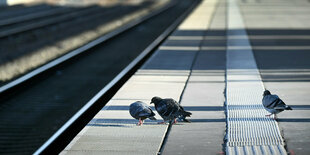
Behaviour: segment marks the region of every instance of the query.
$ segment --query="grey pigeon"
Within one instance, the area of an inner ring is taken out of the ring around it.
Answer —
[[[163,121],[168,121],[171,123],[174,119],[174,123],[176,123],[176,118],[180,117],[181,118],[185,121],[190,122],[184,118],[186,117],[190,117],[192,114],[192,113],[185,111],[181,105],[176,101],[173,99],[169,98],[163,99],[159,97],[153,97],[151,101],[151,105],[153,103],[155,104],[155,108],[160,116],[165,120]]]
[[[152,120],[156,120],[155,115],[155,114],[152,110],[147,104],[140,101],[135,101],[137,102],[132,103],[129,108],[130,115],[134,118],[139,120],[138,124],[136,125],[142,125],[144,121],[144,120],[148,118]]]
[[[276,114],[277,114],[285,110],[292,110],[292,108],[288,106],[276,95],[272,95],[269,90],[265,90],[263,94],[263,98],[262,101],[264,107],[267,111],[271,113],[271,114],[265,116],[271,116],[273,113],[276,119]]]

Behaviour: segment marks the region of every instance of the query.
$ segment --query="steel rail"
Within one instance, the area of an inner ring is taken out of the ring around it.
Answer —
[[[43,10],[39,12],[36,12],[28,14],[15,17],[11,18],[3,19],[0,21],[0,26],[10,25],[12,24],[16,24],[22,22],[23,22],[40,18],[53,15],[66,13],[69,12],[74,11],[74,10],[66,8],[54,8],[47,10]]]
[[[90,49],[114,37],[137,25],[150,18],[175,5],[175,3],[170,3],[170,4],[146,16],[129,23],[115,30],[110,32],[105,35],[94,40],[70,52],[36,69],[0,87],[0,98],[1,98],[12,92],[17,88],[24,84],[29,80],[40,75],[44,72],[46,72],[51,69],[76,56],[86,52]]]
[[[45,10],[51,8],[51,6],[42,4],[32,5],[28,6],[30,7],[24,7],[26,6],[19,4],[21,5],[16,5],[6,6],[2,7],[0,11],[0,18],[1,20],[7,18],[11,16],[19,16],[21,14],[29,14],[34,12],[39,11]],[[16,8],[13,8],[14,7]]]
[[[155,50],[177,27],[186,17],[191,11],[198,3],[193,2],[192,6],[179,17],[153,42],[137,57],[125,68],[110,82],[102,89],[91,99],[73,116],[52,136],[34,153],[34,155],[52,153],[58,153],[64,149],[66,145],[70,143],[70,142],[78,133],[93,117],[97,113],[114,95],[120,88],[143,64],[150,56]],[[153,16],[169,8],[173,5],[175,5],[175,2],[169,6],[156,12],[157,13],[150,15]]]
[[[83,8],[83,9],[68,13],[68,14],[50,19],[42,20],[35,23],[33,23],[10,29],[0,32],[0,38],[6,37],[10,35],[15,35],[13,34],[21,33],[27,31],[33,30],[34,29],[39,28],[50,25],[58,23],[62,21],[64,21],[72,18],[75,17],[80,14],[86,14],[90,12],[96,11],[99,8],[93,7],[89,7],[91,8]]]

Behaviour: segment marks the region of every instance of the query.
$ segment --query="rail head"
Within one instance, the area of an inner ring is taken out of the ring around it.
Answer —
[[[86,53],[89,49],[93,48],[100,44],[109,40],[130,29],[148,19],[170,8],[175,5],[175,3],[171,3],[166,6],[160,9],[159,9],[148,15],[133,21],[115,30],[110,32],[105,35],[98,38],[62,56],[46,64],[41,66],[22,76],[0,87],[0,98],[7,95],[12,92],[18,87],[19,87],[28,81],[46,72],[75,57],[82,54],[82,53]]]
[[[129,78],[135,73],[152,54],[161,43],[168,37],[195,7],[199,2],[199,0],[197,0],[178,18],[152,43],[137,57],[125,68],[110,82],[102,89],[90,100],[73,116],[51,137],[34,153],[36,155],[41,154],[54,153],[58,153],[62,151],[78,133],[93,117],[97,113],[98,109],[100,110],[114,95]],[[153,13],[146,18],[150,18],[171,7],[175,5],[176,1],[175,2]],[[133,26],[138,24],[138,23],[131,25]]]

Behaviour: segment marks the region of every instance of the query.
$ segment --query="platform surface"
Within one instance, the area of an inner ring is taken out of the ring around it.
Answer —
[[[288,152],[298,154],[310,154],[310,102],[310,16],[310,3],[306,0],[283,1],[279,0],[203,0],[200,4],[167,39],[150,58],[125,84],[110,101],[88,124],[60,154],[157,154],[167,130],[167,125],[156,123],[162,120],[155,110],[157,121],[147,120],[143,126],[136,126],[137,121],[131,117],[128,111],[130,104],[136,101],[142,101],[148,104],[153,96],[159,96],[163,98],[175,98],[188,111],[192,112],[191,123],[180,122],[172,126],[162,154],[223,154],[226,150],[228,154],[250,154],[260,150],[245,150],[249,148],[239,150],[239,146],[227,151],[226,136],[226,126],[227,122],[225,113],[227,107],[225,102],[230,94],[226,94],[229,83],[228,77],[231,73],[229,69],[238,65],[237,69],[245,69],[243,63],[249,61],[249,57],[245,57],[242,51],[250,49],[249,53],[253,55],[250,61],[255,64],[263,85],[260,89],[265,88],[279,95],[287,104],[292,106],[293,111],[286,111],[279,114],[278,120],[273,122],[279,130],[284,142],[285,152],[278,151],[279,154]],[[237,6],[239,13],[236,26],[228,22],[236,17],[228,14],[229,9],[236,11],[229,3]],[[235,81],[241,83],[252,82],[248,79],[240,78]],[[270,151],[265,154],[273,154],[274,145],[270,145]],[[243,94],[235,93],[236,97],[243,98]],[[238,46],[226,48],[233,42]],[[238,52],[231,56],[231,49]],[[233,36],[226,32],[237,32]],[[260,93],[256,98],[261,98]],[[242,21],[241,27],[239,21]],[[246,60],[242,60],[243,56]]]

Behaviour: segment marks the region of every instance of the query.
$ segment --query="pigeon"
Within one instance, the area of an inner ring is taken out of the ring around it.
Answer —
[[[270,115],[274,114],[274,119],[276,119],[276,114],[277,114],[285,110],[292,110],[292,108],[288,106],[276,95],[272,95],[269,90],[265,90],[263,94],[263,97],[262,102],[264,107],[267,111],[271,113],[271,114],[265,116],[272,116]]]
[[[189,117],[193,114],[192,113],[185,111],[181,105],[178,102],[171,98],[162,99],[162,98],[156,96],[152,98],[151,103],[151,104],[153,103],[155,104],[155,108],[160,116],[164,119],[164,122],[161,123],[165,123],[165,121],[169,121],[171,123],[174,119],[174,123],[176,123],[176,118],[181,117],[184,121],[189,122],[185,117]]]
[[[129,108],[130,115],[134,118],[139,120],[138,124],[137,125],[139,126],[143,124],[144,120],[148,118],[152,120],[156,120],[155,115],[155,114],[149,106],[145,103],[140,101],[135,101],[137,102],[132,103]]]

